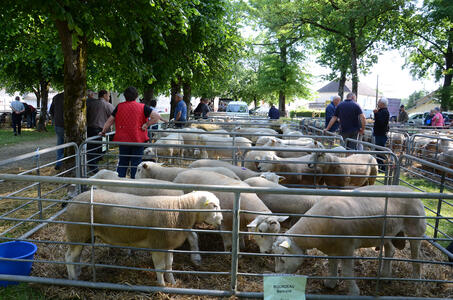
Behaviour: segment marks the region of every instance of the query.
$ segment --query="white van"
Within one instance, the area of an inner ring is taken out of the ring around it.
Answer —
[[[227,115],[249,116],[249,111],[247,103],[246,103],[242,101],[232,101],[228,103],[226,110]]]

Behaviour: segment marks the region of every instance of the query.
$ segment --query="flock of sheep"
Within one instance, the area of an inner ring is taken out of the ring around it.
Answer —
[[[240,135],[232,138],[227,131],[215,135],[203,134],[200,129],[183,133],[169,133],[157,140],[155,144],[180,145],[193,145],[191,153],[181,153],[183,148],[169,146],[162,148],[153,147],[147,150],[147,156],[173,158],[180,156],[190,156],[194,160],[187,168],[165,166],[161,163],[144,161],[138,167],[135,181],[162,184],[211,185],[233,187],[261,187],[289,189],[281,184],[320,185],[354,188],[357,192],[378,191],[413,192],[409,188],[398,186],[382,186],[374,185],[377,173],[376,159],[368,154],[354,154],[344,158],[341,153],[313,152],[312,148],[322,148],[321,144],[305,137],[300,137],[299,133],[282,124],[281,131],[287,134],[289,139],[280,139],[272,135],[278,132],[269,128],[236,128],[235,133]],[[302,253],[309,249],[316,248],[329,256],[353,256],[355,249],[367,247],[380,247],[382,231],[387,235],[395,238],[383,240],[385,257],[392,258],[396,248],[403,249],[405,245],[405,237],[423,238],[426,227],[424,207],[420,199],[390,198],[387,204],[385,198],[341,197],[286,194],[241,193],[240,208],[240,230],[251,232],[251,241],[244,240],[244,235],[240,235],[241,248],[249,241],[258,244],[261,253],[288,254],[300,254],[293,257],[289,256],[275,257],[275,273],[294,273],[303,263]],[[205,223],[225,231],[231,231],[233,227],[233,213],[224,210],[232,210],[235,197],[233,192],[209,192],[171,189],[139,188],[105,185],[98,180],[94,189],[78,195],[68,205],[65,220],[69,222],[90,222],[90,215],[94,223],[111,225],[94,227],[95,236],[109,244],[132,247],[171,250],[180,247],[186,239],[192,251],[199,251],[197,233],[172,229],[191,229],[196,224]],[[72,263],[80,261],[83,246],[76,243],[85,243],[91,240],[90,226],[68,222],[65,226],[67,241],[72,242],[66,254],[67,270],[70,279],[77,279],[81,266]],[[157,284],[176,283],[172,274],[173,254],[169,252],[151,252],[155,269],[167,271],[157,273]],[[201,145],[229,145],[250,148],[243,152],[245,164],[243,168],[218,159],[231,157],[231,150],[196,148]],[[353,259],[328,259],[329,276],[338,277],[338,264],[340,260],[343,267],[342,276],[354,277]],[[116,172],[101,169],[92,179],[110,179],[127,181],[131,179],[119,178]],[[412,259],[419,260],[421,239],[409,239]],[[232,245],[232,234],[223,232],[222,237],[225,250],[230,252]],[[391,260],[385,260],[382,271],[383,277],[391,277]],[[348,280],[349,293],[357,295],[360,291],[354,280]],[[282,229],[281,223],[288,220],[291,227],[285,232],[290,235],[278,236]],[[413,262],[414,277],[421,278],[421,264]],[[191,260],[197,266],[201,264],[201,255],[192,253]],[[411,216],[386,219],[375,217],[384,214],[385,208],[388,215]],[[342,239],[315,237],[321,235],[333,235],[350,236]],[[327,279],[324,284],[332,289],[337,283],[336,279]],[[303,218],[289,217],[284,214],[305,214]],[[169,228],[169,230],[147,229],[147,227]],[[89,203],[96,203],[91,213]],[[336,218],[316,218],[316,216],[331,216]],[[292,152],[284,152],[285,147],[292,148]],[[292,235],[309,235],[314,237],[294,236]]]

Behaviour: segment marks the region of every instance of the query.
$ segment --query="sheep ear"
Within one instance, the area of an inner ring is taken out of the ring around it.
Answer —
[[[280,245],[279,243],[279,246],[286,249],[290,249],[291,247],[291,245],[289,241],[287,240],[283,241]]]
[[[148,168],[148,164],[146,162],[142,164],[143,168],[146,169]]]
[[[248,228],[256,228],[258,221],[258,220],[256,217],[252,222],[247,225]]]
[[[289,218],[289,216],[279,216],[277,220],[281,223],[282,222],[283,222]]]
[[[204,206],[207,206],[205,207],[209,206],[210,202],[211,203],[209,199],[206,199],[204,203]]]
[[[163,166],[165,164],[163,163],[156,163],[160,166]]]
[[[283,176],[278,176],[278,181],[279,183],[285,180],[287,178]]]

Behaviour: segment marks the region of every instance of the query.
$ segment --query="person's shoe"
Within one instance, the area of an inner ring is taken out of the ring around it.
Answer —
[[[14,136],[17,136],[17,133],[14,133]]]
[[[61,166],[59,165],[55,165],[54,169],[58,171],[61,170]]]

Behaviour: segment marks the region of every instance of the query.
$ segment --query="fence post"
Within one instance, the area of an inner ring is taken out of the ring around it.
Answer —
[[[442,204],[443,199],[438,199],[438,203],[437,207],[436,216],[437,217],[441,217],[441,213],[440,215]],[[445,172],[442,172],[441,183],[439,193],[443,193],[445,180]],[[437,238],[438,232],[439,220],[440,219],[436,218],[435,222],[434,233],[433,237],[436,238]]]
[[[379,295],[380,286],[383,263],[384,258],[383,257],[383,250],[385,242],[384,238],[386,233],[387,214],[388,206],[388,202],[389,198],[387,197],[385,198],[384,211],[384,215],[382,227],[382,233],[380,242],[380,246],[378,260],[378,269],[377,278],[375,296]]]
[[[232,239],[232,245],[231,256],[232,254],[231,263],[231,290],[233,296],[237,293],[237,282],[238,262],[239,244],[240,214],[239,209],[240,211],[240,193],[235,193],[235,197],[233,205],[233,216]]]
[[[37,172],[37,176],[40,176],[40,163],[39,146],[37,149],[36,162]],[[38,200],[38,204],[39,214],[40,219],[43,219],[42,200]],[[37,189],[37,193],[38,199],[41,199],[42,194],[41,183],[42,182],[38,182]]]

